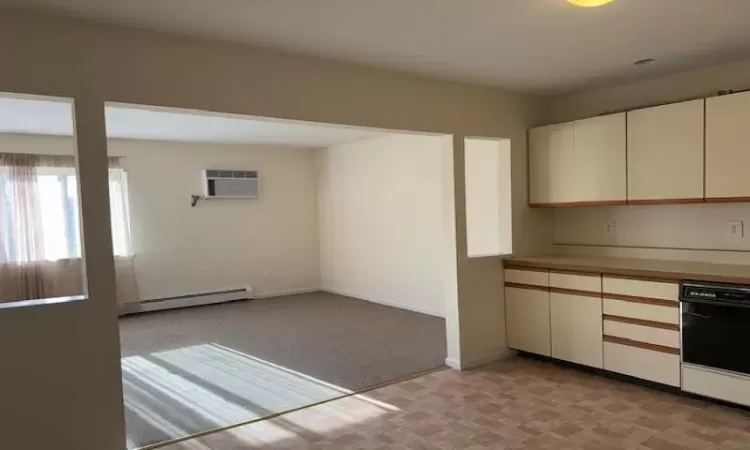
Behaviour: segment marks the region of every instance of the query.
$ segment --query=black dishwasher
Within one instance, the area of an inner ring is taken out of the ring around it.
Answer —
[[[750,286],[734,284],[691,282],[686,281],[680,284],[680,300],[682,304],[682,360],[686,363],[750,375]]]

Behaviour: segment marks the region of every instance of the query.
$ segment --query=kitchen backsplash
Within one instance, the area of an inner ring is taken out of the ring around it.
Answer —
[[[554,213],[554,242],[559,247],[583,246],[588,247],[611,247],[617,249],[640,249],[640,254],[652,248],[658,255],[666,255],[668,249],[679,251],[692,256],[686,259],[693,259],[703,254],[694,250],[706,250],[704,257],[711,260],[717,259],[742,260],[750,257],[750,203],[735,203],[731,204],[703,204],[591,207],[557,208]],[[741,253],[737,255],[720,256],[722,253]],[[587,252],[602,252],[594,249]]]

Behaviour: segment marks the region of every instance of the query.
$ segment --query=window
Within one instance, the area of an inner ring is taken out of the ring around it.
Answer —
[[[5,254],[0,256],[0,260],[17,263],[30,262],[41,260],[56,260],[81,257],[81,240],[77,178],[73,167],[36,167],[33,206],[19,207],[14,190],[19,190],[21,181],[13,180],[6,167],[0,167],[0,240]],[[127,178],[125,170],[109,168],[110,209],[113,235],[113,246],[115,255],[130,256],[130,236],[127,194]],[[35,241],[40,249],[29,249],[35,244],[28,241]],[[29,227],[36,228],[30,233]]]

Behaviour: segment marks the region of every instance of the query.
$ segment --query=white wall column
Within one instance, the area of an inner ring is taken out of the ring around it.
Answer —
[[[447,350],[446,365],[458,369],[462,368],[461,362],[463,353],[460,302],[460,273],[466,257],[466,222],[464,168],[464,137],[459,135],[445,136],[442,147],[443,165],[443,215],[445,260],[444,275],[444,291]]]
[[[464,369],[484,364],[507,356],[509,352],[505,344],[505,323],[501,256],[468,258],[467,229],[465,136],[455,135],[446,139],[443,150],[445,195],[444,200],[444,216],[446,260],[444,291],[446,317],[447,353],[446,364],[452,368]]]
[[[84,260],[84,284],[92,312],[90,319],[103,329],[97,334],[99,341],[98,346],[102,356],[96,364],[97,380],[91,391],[100,390],[92,393],[98,402],[98,421],[107,422],[100,427],[101,432],[93,434],[99,445],[89,443],[87,448],[115,449],[120,450],[125,442],[124,416],[120,361],[120,349],[111,225],[110,221],[108,159],[104,102],[93,99],[75,99],[75,129],[77,145],[77,166],[79,186],[79,203],[81,215],[82,249]],[[91,432],[81,430],[81,434],[92,436]]]

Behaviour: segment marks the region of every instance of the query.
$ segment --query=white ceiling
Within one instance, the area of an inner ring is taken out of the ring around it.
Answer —
[[[558,92],[617,80],[636,79],[750,56],[750,0],[617,0],[602,8],[579,8],[571,6],[564,0],[118,0],[0,0],[0,4],[40,9],[153,29],[258,44],[339,59],[534,92]],[[634,67],[631,62],[644,58],[657,58],[657,63],[647,67]]]
[[[113,138],[161,140],[191,142],[247,143],[315,148],[324,147],[382,136],[390,133],[383,131],[306,123],[272,121],[256,118],[162,109],[122,106],[106,106],[107,136]],[[73,135],[72,104],[62,101],[39,100],[0,97],[0,133],[14,133],[56,135]]]

